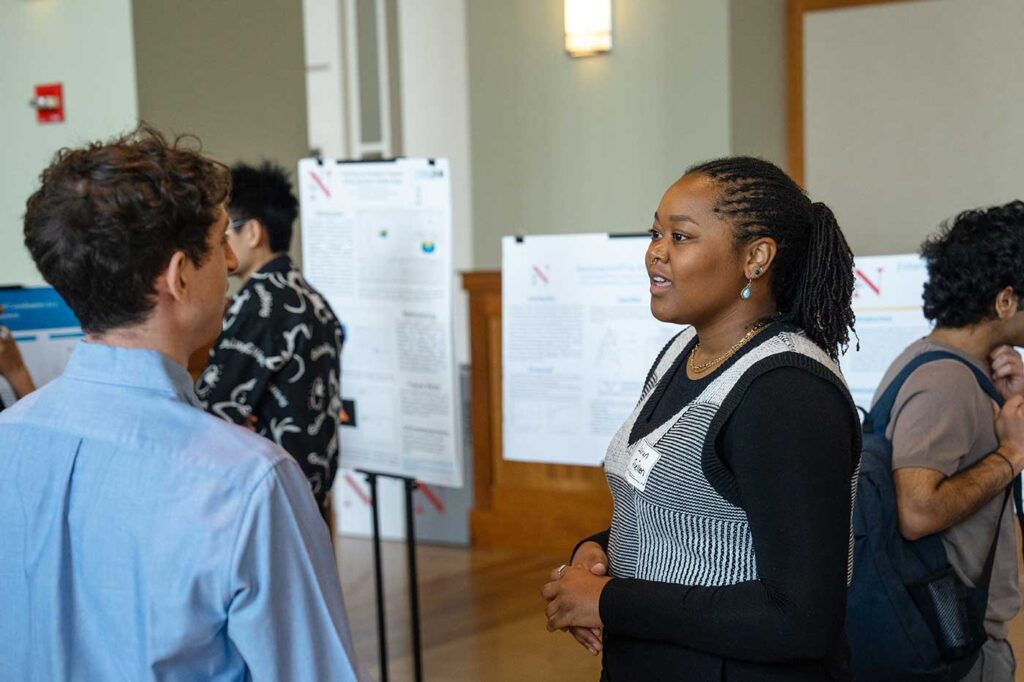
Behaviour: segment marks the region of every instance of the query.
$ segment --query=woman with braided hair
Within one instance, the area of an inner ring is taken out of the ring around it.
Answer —
[[[849,680],[844,624],[845,596],[850,569],[852,491],[860,448],[858,415],[836,362],[852,330],[853,261],[851,252],[830,208],[811,201],[793,180],[770,162],[738,156],[696,165],[666,191],[656,211],[646,258],[653,315],[660,320],[688,326],[663,349],[651,368],[639,404],[610,443],[604,466],[614,502],[610,528],[579,543],[569,565],[557,568],[543,589],[549,630],[567,630],[592,653],[603,652],[603,680]]]

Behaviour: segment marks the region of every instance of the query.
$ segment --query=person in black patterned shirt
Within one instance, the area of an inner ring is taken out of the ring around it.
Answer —
[[[327,496],[336,473],[338,456],[337,428],[340,410],[340,356],[344,339],[343,328],[322,296],[306,282],[287,254],[299,205],[284,170],[268,162],[258,167],[241,164],[232,168],[232,196],[228,208],[231,219],[227,238],[240,263],[234,274],[244,283],[227,308],[221,334],[211,349],[208,365],[196,381],[196,393],[205,408],[214,415],[252,429],[276,442],[297,460],[309,480],[314,497],[326,515]]]

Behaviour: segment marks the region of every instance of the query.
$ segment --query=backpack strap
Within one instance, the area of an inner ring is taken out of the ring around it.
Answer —
[[[878,433],[884,436],[891,416],[891,412],[899,392],[912,373],[925,364],[939,360],[948,359],[958,361],[972,371],[980,387],[987,395],[1001,407],[1004,401],[989,377],[972,363],[959,355],[948,351],[936,350],[920,354],[907,363],[893,379],[865,418],[863,430],[867,433]]]
[[[937,350],[923,353],[912,359],[892,380],[865,418],[863,426],[865,433],[878,433],[884,437],[898,393],[913,372],[923,365],[937,360],[950,359],[957,361],[969,368],[974,375],[980,388],[1001,408],[1005,401],[988,376],[972,363],[961,356],[948,351]],[[982,605],[987,603],[988,587],[999,537],[999,532],[1007,499],[1012,495],[1015,505],[1017,520],[1023,534],[1024,532],[1024,501],[1022,501],[1022,479],[1018,474],[1007,488],[995,534],[978,585],[984,585],[984,599]]]
[[[1002,501],[1001,511],[996,525],[993,539],[981,574],[976,584],[972,598],[974,605],[975,611],[983,621],[987,608],[990,583],[1001,529],[1002,520],[1005,514],[1005,507],[1011,496],[1011,490],[1017,487],[1012,485],[1006,488]],[[1018,511],[1018,521],[1020,521],[1019,503],[1015,500]],[[1014,477],[1019,482],[1020,476]]]
[[[1012,495],[1015,505],[1017,520],[1023,535],[1024,533],[1024,498],[1024,494],[1022,476],[1019,475],[1014,478],[1012,485]],[[1022,555],[1024,555],[1024,547],[1022,547]]]

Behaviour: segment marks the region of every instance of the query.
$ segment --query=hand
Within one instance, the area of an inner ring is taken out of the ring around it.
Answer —
[[[598,655],[603,648],[602,628],[595,628],[572,626],[559,628],[567,631],[585,648],[593,655]],[[588,568],[593,575],[601,576],[605,574],[605,563],[598,563]],[[564,566],[553,570],[549,576],[550,581],[555,581],[561,578],[566,567]],[[579,552],[576,553],[573,564],[583,566],[576,562],[579,558]],[[600,553],[604,555],[603,549],[599,549]]]
[[[1007,400],[1014,395],[1024,395],[1024,363],[1019,352],[1009,345],[1002,345],[993,350],[990,356],[991,369],[994,382],[1001,395]]]
[[[569,632],[578,642],[594,656],[598,655],[603,649],[602,628],[590,628],[574,626],[561,629]]]
[[[33,391],[35,387],[13,336],[8,328],[0,326],[0,375],[10,383],[16,395],[20,398]]]
[[[612,579],[606,576],[597,576],[581,566],[571,566],[564,569],[562,577],[547,583],[542,589],[541,594],[548,602],[545,612],[548,619],[547,627],[550,632],[574,626],[586,628],[603,628],[599,612],[599,599],[604,586]]]
[[[1024,468],[1024,398],[1019,395],[1014,395],[1007,399],[1004,405],[996,412],[995,425],[996,434],[999,441],[999,449],[1010,461],[1013,466],[1015,475],[1019,474]]]
[[[593,541],[588,541],[581,544],[573,556],[571,565],[586,568],[594,575],[603,576],[607,574],[608,557],[601,545]],[[566,629],[577,641],[593,655],[598,655],[603,649],[603,634],[601,628],[590,628],[571,626]],[[552,580],[556,579],[557,568],[551,577]]]
[[[7,327],[0,325],[0,376],[6,377],[24,369],[24,363],[22,357],[11,332]],[[0,305],[0,314],[4,308]]]
[[[593,541],[587,541],[582,543],[573,556],[571,566],[580,566],[589,570],[596,575],[605,575],[607,571],[608,557],[601,545]]]

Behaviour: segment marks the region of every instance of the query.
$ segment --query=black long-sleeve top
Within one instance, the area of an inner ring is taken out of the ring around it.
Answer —
[[[849,680],[844,624],[848,564],[851,478],[859,455],[849,399],[836,385],[797,367],[778,367],[754,379],[715,440],[717,453],[736,481],[740,505],[747,514],[757,563],[758,579],[727,586],[709,587],[613,578],[604,589],[600,599],[600,612],[605,631],[604,680]],[[719,373],[694,381],[685,377],[684,352],[672,370],[669,386],[649,401],[636,423],[630,441],[645,436],[687,404]],[[607,548],[608,530],[589,538]]]

